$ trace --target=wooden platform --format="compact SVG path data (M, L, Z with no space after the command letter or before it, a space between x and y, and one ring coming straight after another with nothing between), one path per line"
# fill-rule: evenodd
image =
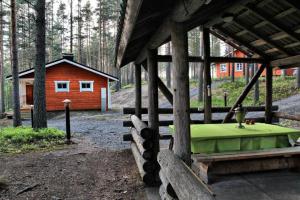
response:
M195 173L206 183L211 183L216 180L219 175L234 174L249 172L267 171L271 170L286 169L291 169L300 168L300 147L292 147L288 148L284 148L265 150L233 153L203 154L196 154L192 156L193 161L192 168Z

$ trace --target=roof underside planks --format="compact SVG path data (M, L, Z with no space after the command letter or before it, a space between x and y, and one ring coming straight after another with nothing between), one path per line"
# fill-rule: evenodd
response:
M131 32L127 32L128 38L126 46L121 46L119 41L117 47L119 53L115 56L118 58L117 67L121 67L132 61L141 62L145 59L144 51L148 48L156 48L170 40L170 35L168 27L168 20L184 22L188 31L198 26L203 25L210 27L212 32L233 44L239 45L242 50L246 51L269 60L277 66L282 67L287 67L281 62L283 61L293 67L300 62L299 58L300 50L300 1L291 0L213 0L207 5L202 2L195 3L195 1L143 0L139 10ZM222 17L227 14L233 16L233 20L229 22L225 22ZM182 2L190 2L186 5L184 5L185 11L178 12ZM124 27L123 26L122 33L120 39L122 42ZM124 48L123 53L119 50ZM125 16L124 25L127 20ZM126 15L129 13L126 9ZM127 9L130 9L127 4Z

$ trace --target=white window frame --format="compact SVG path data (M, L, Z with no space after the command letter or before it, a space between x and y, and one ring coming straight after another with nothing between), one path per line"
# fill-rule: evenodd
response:
M55 83L55 92L69 92L69 89L70 81L54 81ZM67 88L58 88L58 84L65 84L63 83L67 84Z
M220 72L226 72L227 70L227 64L226 63L222 63L221 65L220 63Z
M235 67L236 71L243 71L243 66L244 68L243 63L236 63Z
M93 92L94 90L94 81L79 81L80 88L80 92ZM82 88L82 83L89 83L91 86L91 88Z

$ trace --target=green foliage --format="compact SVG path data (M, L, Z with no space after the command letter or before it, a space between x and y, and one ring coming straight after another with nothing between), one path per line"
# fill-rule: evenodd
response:
M64 142L65 133L62 131L54 128L50 128L40 129L36 131L31 128L27 127L20 127L16 128L10 127L0 129L0 153L8 153L21 152L33 150L41 148L47 148L61 144Z
M245 80L241 78L232 83L233 82L225 82L220 85L217 89L212 90L212 106L224 106L224 92L228 92L227 103L228 106L232 106L233 104L245 88ZM286 98L292 95L299 94L300 90L296 88L296 83L295 77L273 77L273 102L281 99ZM253 98L254 94L254 89L251 90L246 98L243 103L244 106L263 105L265 98L266 94L265 83L265 79L261 78L259 81L259 101L255 103ZM196 100L192 99L190 103L191 107L203 107L203 103Z

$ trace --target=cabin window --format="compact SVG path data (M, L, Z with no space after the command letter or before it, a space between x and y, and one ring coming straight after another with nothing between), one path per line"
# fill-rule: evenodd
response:
M222 72L226 72L227 71L227 67L225 63L221 64L220 65L220 71Z
M69 81L55 81L55 91L58 92L69 92Z
M94 81L80 81L80 92L93 92L93 85Z
M243 63L236 63L236 71L242 71L243 69Z

